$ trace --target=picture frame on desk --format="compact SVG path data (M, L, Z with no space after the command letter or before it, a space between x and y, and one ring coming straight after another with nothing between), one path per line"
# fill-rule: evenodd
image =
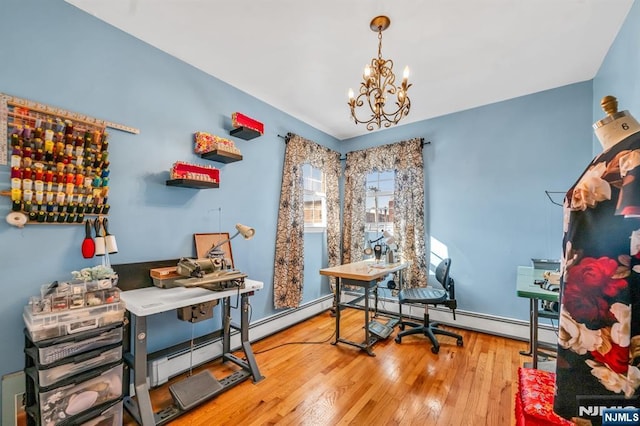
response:
M225 240L229 240L229 232L223 232L221 233L198 233L194 234L194 242L196 250L196 255L198 259L207 258L207 252L217 244ZM234 268L234 264L231 245L231 241L226 241L220 248L224 253L230 268Z

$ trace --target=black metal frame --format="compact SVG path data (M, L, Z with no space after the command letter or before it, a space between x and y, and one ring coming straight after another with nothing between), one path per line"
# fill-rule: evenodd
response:
M252 376L254 383L258 382L264 378L260 373L249 340L249 296L253 295L253 291L241 294L241 319L240 328L231 323L231 309L230 296L222 298L223 322L222 335L223 351L222 360L232 362L242 368L220 380L222 387L202 400L202 403L229 389ZM124 397L124 406L139 424L144 426L165 424L186 412L174 404L157 412L153 412L147 381L147 349L146 345L147 329L145 316L134 316L134 354L132 364L134 371L135 400L131 396ZM232 354L230 340L232 329L240 331L241 345L246 361Z

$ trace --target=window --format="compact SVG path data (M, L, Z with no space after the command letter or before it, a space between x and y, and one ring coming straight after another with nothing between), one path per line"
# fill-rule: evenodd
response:
M313 167L309 164L304 164L302 169L303 173L304 199L304 215L305 231L310 232L318 232L323 231L326 227L326 184L324 174L321 169Z
M365 238L369 240L379 238L381 231L387 231L393 234L395 170L386 170L384 171L375 171L367 175L366 182L366 202L365 225Z

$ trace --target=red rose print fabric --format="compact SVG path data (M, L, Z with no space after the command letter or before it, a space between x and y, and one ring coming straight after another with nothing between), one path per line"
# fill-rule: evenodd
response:
M558 416L553 410L555 374L547 371L528 368L518 368L518 390L515 407L516 413L516 426L574 426L574 423Z
M616 396L632 398L638 395L640 386L640 182L640 134L636 133L595 158L566 195L564 204L563 251L560 302L560 313L554 411L567 419L579 416L577 398L581 396Z

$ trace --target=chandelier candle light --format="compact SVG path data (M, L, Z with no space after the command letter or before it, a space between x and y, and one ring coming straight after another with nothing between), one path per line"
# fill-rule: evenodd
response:
M371 64L366 64L363 75L363 80L360 84L358 96L356 98L353 90L349 89L349 104L352 117L356 124L361 123L366 125L367 130L372 131L376 127L381 129L382 123L387 128L398 123L402 117L408 115L411 103L407 93L412 84L408 84L409 70L408 66L404 69L402 82L400 86L395 86L395 76L393 72L393 61L389 59L383 59L381 54L382 42L382 32L390 26L390 19L386 16L376 16L370 23L371 30L378 32L378 57L371 60ZM356 116L356 107L362 107L366 102L372 112L368 120L360 119ZM384 110L387 105L387 94L394 95L396 99L393 111Z

